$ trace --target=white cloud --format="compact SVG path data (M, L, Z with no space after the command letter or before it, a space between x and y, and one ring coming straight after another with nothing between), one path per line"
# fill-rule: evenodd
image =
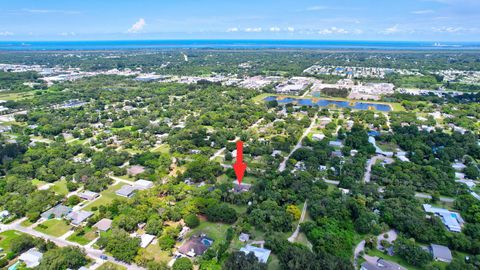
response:
M58 35L65 36L76 36L76 33L74 32L63 32Z
M384 30L379 33L386 34L394 34L402 31L400 30L402 29L400 29L398 24L397 24L393 26L385 29L386 30Z
M434 11L432 10L415 10L417 11L413 11L410 13L418 15L429 14L434 13Z
M255 28L247 28L246 27L245 32L262 32L262 28L261 27L257 27Z
M142 31L146 24L146 21L142 18L141 18L136 22L134 23L128 31L130 33L137 33Z
M474 33L478 32L479 29L477 28L473 28L455 27L447 27L443 26L445 27L434 27L431 29L435 32L440 33L448 33L452 34L457 33Z
M289 32L294 32L295 30L295 28L293 27L287 27L286 31L287 30Z
M322 29L318 31L318 34L324 35L337 34L347 34L350 32L342 28L332 27L330 28Z
M305 10L310 11L316 11L328 9L327 7L323 6L313 6L309 7Z
M239 28L235 27L233 27L228 29L227 28L226 32L238 32L239 30Z
M80 14L80 12L79 11L69 10L62 10L44 9L24 9L22 10L29 13L38 14L48 14L55 13L70 14Z
M272 32L279 32L282 30L278 27L270 27L269 31L270 30Z
M11 36L14 34L12 32L6 31L2 31L4 32L0 32L0 36Z

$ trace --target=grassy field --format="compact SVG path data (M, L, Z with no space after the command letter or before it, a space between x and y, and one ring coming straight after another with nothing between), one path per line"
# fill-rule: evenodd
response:
M60 180L56 182L55 183L53 187L53 191L58 194L63 195L67 195L68 193L67 184L67 180Z
M219 241L225 238L225 235L227 230L230 226L230 225L219 223L214 223L206 221L201 221L200 225L197 228L193 229L188 233L187 238L193 235L195 235L206 234L208 238L212 238L214 241L214 245L222 241Z
M46 182L36 179L34 179L30 182L32 182L32 185L36 186L37 188L42 186L46 184Z
M33 96L33 92L23 92L19 93L4 93L0 94L0 100L11 100L13 101L22 99L31 97Z
M5 231L1 233L0 234L0 247L4 249L4 251L8 253L10 250L10 244L13 239L21 237L24 234L22 233L17 231L9 230L10 231Z
M162 144L152 149L152 152L167 153L169 153L170 149L170 146L167 144Z
M96 269L98 270L125 270L128 268L109 262L105 262L105 263L101 265L101 266Z
M19 224L24 227L28 227L32 225L33 223L27 219L25 220L24 221Z
M90 227L85 227L84 230L84 234L82 235L78 235L78 232L76 232L67 238L67 240L72 241L78 243L82 245L85 245L89 243L97 237L97 235L95 231Z
M118 196L114 193L124 185L127 185L124 183L119 183L117 184L109 187L108 189L101 192L101 197L86 206L83 210L91 211L93 207L97 207L101 205L106 205L111 202L116 198L119 199L124 198L119 196Z
M167 263L173 258L169 255L169 251L167 251L161 250L158 244L153 244L152 242L145 250L144 248L144 253L142 253L144 257L150 260L151 259L157 262L163 262Z
M66 224L65 220L51 219L41 223L42 225L46 226L46 228L42 228L38 226L34 228L35 230L52 236L59 237L66 233L67 232L73 227L71 226Z

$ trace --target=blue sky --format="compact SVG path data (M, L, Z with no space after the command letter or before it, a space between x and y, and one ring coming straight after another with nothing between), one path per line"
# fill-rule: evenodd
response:
M0 0L0 40L100 40L127 39L303 39L326 40L383 40L424 41L480 41L480 0L324 0L196 0L75 0Z

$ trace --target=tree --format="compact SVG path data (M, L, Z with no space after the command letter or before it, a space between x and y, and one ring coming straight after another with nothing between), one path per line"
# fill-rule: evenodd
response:
M43 255L42 259L38 268L40 270L54 270L73 269L77 269L87 264L88 261L84 252L80 248L76 247L65 247L63 248L57 248L49 250Z
M76 205L81 202L81 200L78 195L73 195L68 198L66 203L68 206L72 206Z
M239 251L237 252L231 253L225 262L222 268L222 269L227 270L265 270L267 269L267 265L263 263L260 263L257 258L253 253L246 254L243 252Z
M193 229L193 228L197 227L200 223L200 221L198 217L194 214L190 214L185 217L184 221L187 226Z
M139 250L140 240L139 238L131 238L128 233L120 229L114 229L109 235L105 236L101 236L97 243L101 248L105 248L106 251L111 253L115 258L125 262L132 262L137 254L138 250Z
M237 219L237 214L235 210L227 205L228 204L215 204L206 209L206 213L208 220L213 222L217 222L234 223Z
M176 260L172 267L172 270L191 270L193 269L193 265L189 258L182 257L177 259Z
M288 207L287 205L287 209L286 211L290 214L291 214L294 219L295 220L299 220L301 216L301 212L299 208L295 205L289 205Z

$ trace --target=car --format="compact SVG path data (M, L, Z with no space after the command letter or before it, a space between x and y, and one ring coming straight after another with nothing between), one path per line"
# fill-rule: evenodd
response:
M104 260L108 260L108 257L107 256L102 254L101 256L100 254L100 259Z

